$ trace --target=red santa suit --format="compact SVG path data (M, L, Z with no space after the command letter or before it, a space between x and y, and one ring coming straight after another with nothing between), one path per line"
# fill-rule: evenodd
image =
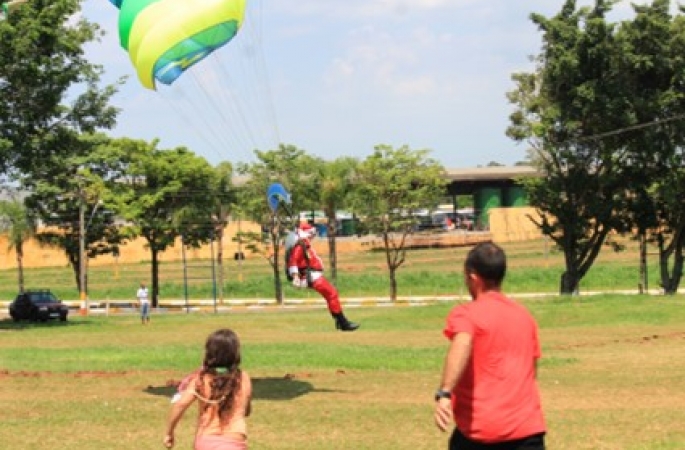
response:
M322 259L317 254L311 243L311 239L316 236L316 230L309 224L303 222L297 230L299 241L291 250L288 260L288 272L293 276L293 286L298 287L308 287L314 289L326 300L329 311L336 321L336 326L343 331L354 331L359 325L348 321L343 314L337 289L323 275L324 268Z

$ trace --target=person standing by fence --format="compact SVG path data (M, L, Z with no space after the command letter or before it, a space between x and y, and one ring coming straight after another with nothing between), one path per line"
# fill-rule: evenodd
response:
M137 291L137 298L140 310L141 321L143 325L149 324L150 320L150 305L149 301L148 290L145 284L141 283L139 288Z

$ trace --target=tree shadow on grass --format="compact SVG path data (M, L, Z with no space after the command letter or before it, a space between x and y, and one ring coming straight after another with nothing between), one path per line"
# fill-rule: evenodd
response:
M308 381L304 381L293 375L288 374L283 377L252 378L253 390L253 399L266 400L290 400L307 394L311 392L333 392L332 390L324 389L317 389ZM165 386L149 386L143 391L151 395L163 396L171 399L177 391L178 383L168 382Z

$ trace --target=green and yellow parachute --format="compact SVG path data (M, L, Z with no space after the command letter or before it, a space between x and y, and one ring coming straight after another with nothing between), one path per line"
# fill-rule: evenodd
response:
M186 70L229 42L238 32L243 22L247 0L110 0L119 10L119 36L121 46L128 51L130 59L137 72L141 84L147 88L155 89L156 80L167 85L172 83Z

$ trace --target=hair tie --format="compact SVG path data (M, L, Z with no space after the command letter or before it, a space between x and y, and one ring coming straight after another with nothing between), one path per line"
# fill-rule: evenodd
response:
M229 370L225 367L215 367L214 369L217 374L226 374L228 371Z

